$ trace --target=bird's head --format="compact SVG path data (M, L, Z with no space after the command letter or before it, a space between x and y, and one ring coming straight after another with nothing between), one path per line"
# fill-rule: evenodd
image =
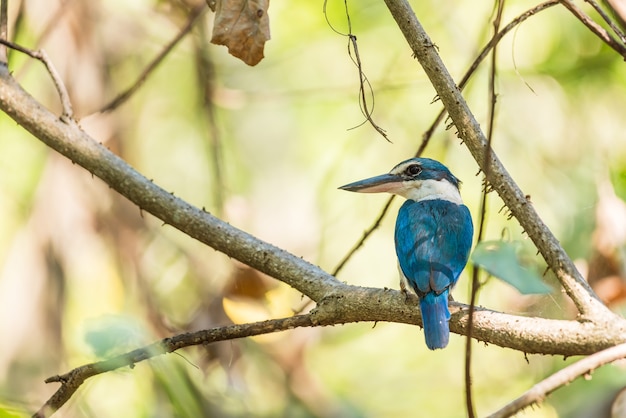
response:
M428 158L412 158L398 164L388 173L351 183L340 187L343 190L365 193L373 193L386 192L399 195L415 201L438 199L447 200L460 204L462 203L459 191L460 181L450 172L448 168L439 162Z

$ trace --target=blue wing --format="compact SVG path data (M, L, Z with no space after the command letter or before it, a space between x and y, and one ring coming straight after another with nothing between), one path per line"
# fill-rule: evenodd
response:
M408 283L419 296L426 344L430 350L446 347L449 339L449 322L448 298L449 290L456 282L467 262L472 243L473 227L470 213L466 206L442 200L427 200L418 202L409 200L400 209L396 224L395 238L397 255L401 269Z
M400 267L408 282L416 293L421 297L430 292L440 294L454 285L467 262L472 243L473 227L470 212L466 206L443 200L424 200L419 202L408 200L401 207L397 218L395 234L396 251Z

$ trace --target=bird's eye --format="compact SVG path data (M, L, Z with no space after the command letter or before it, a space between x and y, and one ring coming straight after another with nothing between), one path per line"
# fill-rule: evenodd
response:
M408 166L405 171L406 174L410 176L415 176L421 173L422 172L422 168L418 165L417 164L413 164L413 165Z

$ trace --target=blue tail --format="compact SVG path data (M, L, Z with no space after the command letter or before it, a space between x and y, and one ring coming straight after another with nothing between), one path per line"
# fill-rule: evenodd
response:
M448 291L447 289L442 293L437 295L433 292L428 293L420 299L420 308L423 320L423 324L426 344L429 349L433 350L443 348L447 346L449 339L449 324L450 314L448 308Z

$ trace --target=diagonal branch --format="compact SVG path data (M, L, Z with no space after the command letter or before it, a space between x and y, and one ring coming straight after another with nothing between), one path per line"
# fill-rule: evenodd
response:
M585 0L585 2L589 3L618 37L622 44L626 43L626 36L623 31L619 28L618 24L614 22L611 18L602 8L598 3L593 0Z
M626 59L626 46L621 43L614 38L601 26L594 21L570 0L561 0L562 5L566 8L600 39L619 54Z
M384 0L416 57L425 71L457 128L459 137L463 140L479 166L488 176L488 180L531 239L557 277L566 292L574 302L582 316L599 320L612 320L616 317L602 304L588 284L580 274L555 237L540 218L529 200L513 180L494 152L486 159L487 140L478 123L440 57L434 45L421 25L407 0Z
M333 276L337 276L342 269L345 265L356 252L360 248L361 248L370 235L379 227L383 219L387 213L394 199L393 195L388 198L386 203L374 223L364 232L362 236L359 240L342 259L339 263L335 268L333 272Z
M61 101L63 110L62 119L69 121L73 119L74 117L73 111L68 91L63 82L60 75L48 57L44 50L31 50L14 43L8 41L4 39L0 38L0 45L8 47L27 55L42 62L50 75Z
M121 93L110 102L102 107L99 112L104 113L112 111L127 101L145 82L158 66L168 55L174 48L191 30L195 22L202 14L207 6L204 2L191 11L186 24L179 32L163 49L145 68L138 77L136 81L127 89Z
M314 313L286 318L263 321L241 325L233 325L177 335L162 340L149 345L106 360L88 364L78 367L62 375L57 375L46 379L46 383L61 382L60 387L33 417L38 418L48 417L65 404L88 378L124 367L132 367L139 362L186 347L271 333L282 331L299 327L310 327L316 324L313 318Z
M474 60L459 82L458 87L463 90L481 63L506 34L529 18L546 9L555 5L559 4L560 0L549 0L526 11L515 18L493 36ZM443 120L447 113L444 107L436 117L429 128L423 134L423 139L415 155L420 156L423 152L428 144L435 130Z
M6 68L0 67L0 108L41 141L103 180L112 188L133 202L141 209L149 212L166 223L221 252L284 282L317 301L331 289L341 285L334 277L300 258L248 234L174 196L144 177L116 155L90 137L73 121L64 122L43 107L14 81Z
M489 416L488 418L502 418L509 417L534 404L542 402L548 395L560 387L569 383L581 376L586 375L592 372L596 369L604 365L626 357L626 344L620 344L587 357L562 369L535 385L521 396Z

